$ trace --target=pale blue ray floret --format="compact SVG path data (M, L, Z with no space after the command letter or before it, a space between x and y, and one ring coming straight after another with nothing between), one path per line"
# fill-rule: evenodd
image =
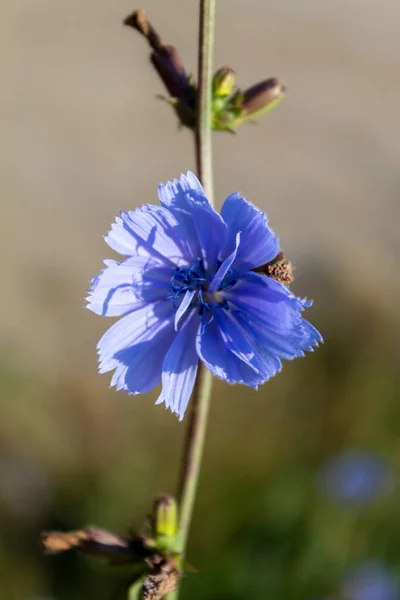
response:
M211 206L198 179L190 171L177 180L158 187L160 206L145 205L135 211L121 212L105 239L111 248L126 258L120 262L107 259L105 269L93 279L88 298L88 308L99 315L121 317L102 337L98 345L100 372L114 371L110 385L132 394L146 393L162 382L162 389L157 403L163 403L182 420L192 391L200 359L213 374L230 383L239 383L256 388L282 369L281 359L292 359L303 354L321 341L320 333L302 317L302 310L311 303L297 297L282 284L253 270L277 258L279 250L279 240L269 227L266 215L236 192L226 198L220 214Z

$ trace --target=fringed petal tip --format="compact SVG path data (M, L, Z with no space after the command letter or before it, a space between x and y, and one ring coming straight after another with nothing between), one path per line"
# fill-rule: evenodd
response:
M221 211L221 215L228 228L228 246L226 252L229 253L234 245L234 240L235 236L238 231L242 231L242 241L235 261L234 268L242 272L256 268L269 262L275 258L279 251L279 240L272 230L268 225L267 215L256 207L245 198L236 193L234 193L226 198Z
M184 412L180 412L177 407L176 407L171 403L168 402L164 397L162 393L161 393L157 400L156 399L155 405L165 404L165 408L171 412L171 414L175 415L178 419L179 422L183 422L182 421L184 417Z
M300 303L301 304L303 308L308 308L312 306L313 304L313 300L310 300L305 297L303 298L297 298Z
M184 189L191 191L195 190L198 194L203 196L206 198L205 194L204 189L196 175L190 170L187 170L186 173L182 173L180 177L180 183Z
M181 196L190 196L191 200L210 206L209 201L206 196L203 188L197 177L192 171L188 170L186 173L182 173L179 179L174 179L158 185L158 195L161 204L168 207L182 200Z

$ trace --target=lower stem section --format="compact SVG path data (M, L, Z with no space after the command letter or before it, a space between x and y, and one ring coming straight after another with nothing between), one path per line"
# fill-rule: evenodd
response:
M180 510L178 549L184 559L193 510L203 452L210 401L212 384L212 373L200 362L193 396L191 403L191 409L185 443L184 452L184 462L182 468L179 486L179 491L178 495Z

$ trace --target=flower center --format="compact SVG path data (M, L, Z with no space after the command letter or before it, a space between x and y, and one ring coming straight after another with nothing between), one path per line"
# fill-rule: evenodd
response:
M237 276L234 270L230 268L225 275L217 290L212 293L208 292L209 287L214 275L209 275L205 270L202 259L198 258L190 264L182 267L176 267L171 278L169 285L169 293L168 297L177 308L186 292L191 291L195 292L191 302L191 306L198 305L200 314L202 314L213 307L226 308L227 303L223 296L223 290L231 288L237 281ZM218 262L217 271L222 262Z

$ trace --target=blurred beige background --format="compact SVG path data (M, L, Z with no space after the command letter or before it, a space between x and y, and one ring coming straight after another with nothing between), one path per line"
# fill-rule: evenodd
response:
M102 239L117 211L156 201L156 184L194 166L191 135L188 131L178 132L172 110L154 97L165 90L148 64L148 48L137 33L120 25L123 17L137 7L128 1L16 0L2 4L3 82L1 99L2 137L1 160L2 200L1 243L4 260L0 323L5 346L22 350L27 361L51 374L60 360L79 368L82 359L94 370L94 342L106 323L82 310L82 299L90 278L100 270L100 259L110 254ZM302 274L301 255L316 254L322 263L326 254L338 269L356 270L383 304L394 304L396 277L394 254L399 249L398 216L400 137L399 99L400 95L399 3L389 0L290 1L218 0L215 66L227 64L236 70L239 85L246 86L273 74L285 80L289 89L287 99L275 112L240 130L238 136L215 135L216 194L219 204L232 190L240 190L268 212L271 223ZM188 70L196 70L197 2L148 0L143 6L165 40L178 48Z
M155 97L165 91L149 64L147 44L137 33L121 25L123 18L135 8L144 8L166 42L177 46L188 71L196 71L198 1L148 0L139 7L125 0L15 0L1 3L2 70L0 176L1 180L0 229L2 268L0 371L0 518L4 516L0 540L0 575L10 581L10 598L21 600L58 588L57 563L43 559L37 546L37 532L46 525L72 527L92 522L124 531L131 523L142 524L155 492L173 489L183 429L170 414L152 404L155 396L133 398L109 389L110 375L97 376L96 342L111 322L84 310L85 288L102 267L101 259L113 255L102 239L118 211L157 201L156 185L194 166L192 134L179 130L172 110ZM214 500L221 540L234 530L240 514L246 529L256 487L268 484L285 462L300 460L281 488L296 502L297 473L316 468L322 457L347 443L380 449L398 461L400 416L394 402L398 282L400 158L400 4L393 0L303 0L218 0L215 66L230 65L237 73L238 85L245 87L270 76L278 76L288 84L287 98L275 111L240 129L237 136L215 134L214 155L217 204L237 189L268 212L270 222L296 267L294 291L316 300L307 316L324 334L326 345L313 355L285 366L284 372L257 394L217 383L193 543L206 562L216 521L203 518ZM343 523L343 539L333 530L331 546L342 561L347 529ZM62 598L90 598L79 573L75 576L83 596L65 593ZM281 495L273 488L277 499L272 518L281 508ZM306 493L303 509L311 520ZM66 580L78 572L68 566ZM243 590L249 568L244 564ZM233 570L226 553L227 573ZM330 573L328 563L319 571ZM313 544L318 559L321 547Z

